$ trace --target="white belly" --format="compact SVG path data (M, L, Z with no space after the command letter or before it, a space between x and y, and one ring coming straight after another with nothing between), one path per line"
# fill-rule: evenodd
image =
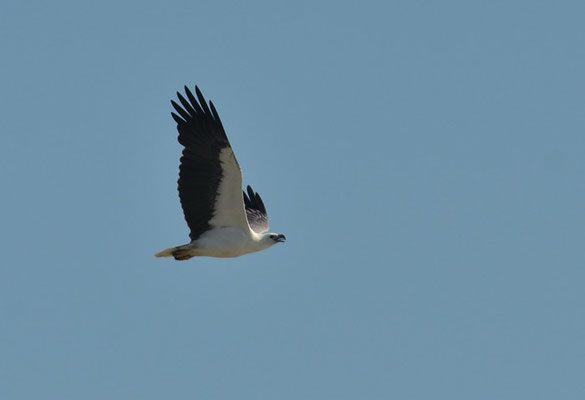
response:
M245 232L237 228L218 228L205 233L192 244L197 254L201 256L222 257L237 257L249 253L258 251L265 248L257 238L253 237L249 232Z

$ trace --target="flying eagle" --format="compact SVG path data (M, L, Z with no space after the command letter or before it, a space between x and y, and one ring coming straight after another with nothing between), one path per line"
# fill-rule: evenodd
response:
M190 243L166 249L156 254L156 257L173 257L177 260L186 260L196 256L225 257L235 257L265 249L277 243L286 241L285 235L267 232L269 228L269 221L265 206L259 194L247 185L247 193L242 191L242 172L228 139L218 114L212 102L208 105L199 88L195 87L197 100L185 85L186 98L177 91L177 95L181 105L171 100L172 105L177 113L170 113L177 124L179 143L184 146L179 168L178 191L185 219L190 229Z

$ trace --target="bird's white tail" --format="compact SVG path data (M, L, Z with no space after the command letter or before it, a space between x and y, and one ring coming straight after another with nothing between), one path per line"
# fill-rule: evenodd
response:
M173 252L178 248L176 247L172 247L161 251L155 254L155 257L171 257L173 256Z
M192 246L188 244L179 246L168 248L160 252L155 254L155 257L173 257L177 260L187 260L195 256Z

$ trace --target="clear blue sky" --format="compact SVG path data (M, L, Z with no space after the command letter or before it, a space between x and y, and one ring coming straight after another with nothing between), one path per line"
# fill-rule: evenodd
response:
M5 399L490 399L585 399L585 4L581 1L370 1L124 2L3 0L0 9L0 181L3 187L0 214L0 398ZM153 258L155 251L188 241L176 190L179 149L169 101L184 84L198 85L217 106L248 182L264 196L273 230L287 234L288 243L237 259L200 258L184 262Z

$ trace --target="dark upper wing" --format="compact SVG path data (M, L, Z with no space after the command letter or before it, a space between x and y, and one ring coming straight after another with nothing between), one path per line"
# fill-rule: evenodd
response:
M269 221L265 206L259 194L256 191L255 193L249 184L247 187L247 193L243 191L244 200L248 222L253 231L257 233L263 233L269 230Z
M241 195L242 185L242 174L218 114L212 102L208 106L199 88L195 86L197 100L189 89L185 86L186 99L179 92L177 95L182 107L174 101L171 102L177 113L172 113L173 119L177 122L178 140L184 147L180 161L178 187L179 195L185 218L190 230L190 240L195 240L212 226L233 226L248 228Z

